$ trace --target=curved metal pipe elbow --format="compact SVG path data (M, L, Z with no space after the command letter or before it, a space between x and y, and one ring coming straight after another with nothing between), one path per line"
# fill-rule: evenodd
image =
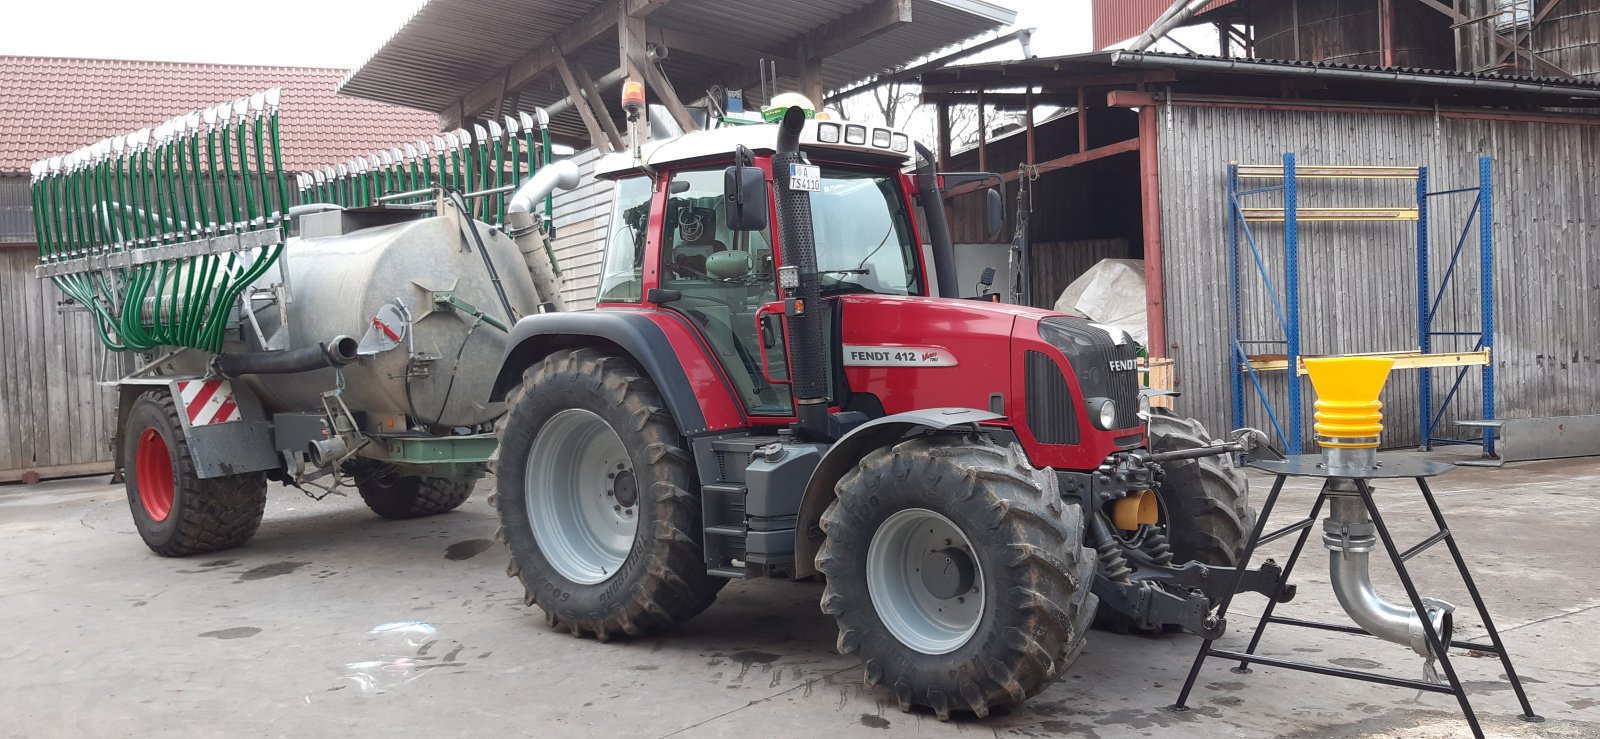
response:
M1368 552L1332 551L1330 555L1330 577L1333 589L1341 607L1363 630L1384 640L1408 646L1423 658L1437 658L1429 644L1421 620L1411 607L1390 602L1378 593L1370 578ZM1429 619L1441 642L1447 646L1452 637L1454 605L1439 600L1424 598L1423 602Z
M1421 618L1411 606L1391 602L1378 593L1370 575L1370 554L1377 546L1375 528L1359 498L1337 497L1331 500L1329 517L1324 522L1324 545L1330 552L1329 574L1332 588L1341 607L1354 622L1370 634L1388 641L1408 646L1423 658L1437 658L1429 644ZM1438 599L1422 598L1425 614L1441 642L1447 647L1452 638L1454 605Z
M534 211L538 203L557 189L570 190L578 185L580 176L577 166L569 159L554 162L537 171L532 178L515 192L507 206L508 214L527 215Z

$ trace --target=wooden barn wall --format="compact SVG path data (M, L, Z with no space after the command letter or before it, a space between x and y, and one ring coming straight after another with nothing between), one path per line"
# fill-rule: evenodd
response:
M1501 418L1596 413L1600 387L1600 202L1595 168L1600 161L1600 126L1542 122L1465 120L1413 115L1178 107L1163 111L1158 136L1168 335L1177 361L1181 408L1218 433L1230 427L1225 175L1227 162L1277 163L1284 152L1295 151L1301 164L1428 165L1433 191L1476 185L1479 154L1493 156L1496 395ZM1310 355L1416 349L1415 222L1397 223L1303 223L1301 229L1302 350ZM1404 206L1415 201L1410 181L1357 183L1302 180L1300 203L1306 206ZM1415 445L1418 440L1418 369L1395 372L1385 389L1386 446ZM1477 330L1479 270L1474 241L1456 267L1455 288L1442 302L1435 330ZM1470 196L1450 196L1431 200L1431 280L1436 290L1470 206ZM1244 295L1248 333L1275 339L1272 307L1246 256ZM1257 224L1254 228L1269 270L1282 285L1282 225ZM1446 420L1480 417L1481 389L1474 369ZM1282 404L1286 377L1268 376L1264 387ZM1307 382L1304 413L1307 448L1311 448L1312 393ZM1252 396L1248 423L1266 429L1268 422ZM1448 387L1456 370L1433 369L1434 385ZM1471 349L1469 338L1435 347ZM1444 429L1451 435L1471 435L1458 427Z
M81 311L57 311L61 295L52 284L35 279L33 272L38 253L32 244L0 246L0 482L16 481L24 471L35 470L47 477L110 471L113 458L107 443L115 422L116 391L98 385L98 380L115 379L127 358L105 350L89 315Z
M556 235L553 248L563 281L563 296L569 310L592 308L597 296L605 237L612 201L612 187L610 182L593 178L593 167L600 154L594 148L579 153L573 157L582 175L579 186L571 191L558 191L555 197L554 210Z

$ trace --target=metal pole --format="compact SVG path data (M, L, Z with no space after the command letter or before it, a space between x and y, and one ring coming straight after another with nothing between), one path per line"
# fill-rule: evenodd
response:
M1483 391L1482 409L1484 420L1495 419L1495 373L1493 357L1494 333L1493 191L1492 184L1492 158L1483 155L1479 160L1480 279L1481 303L1480 307L1482 328L1481 341L1482 348L1490 350L1490 360L1482 369ZM1483 448L1486 455L1493 456L1495 452L1495 431L1486 427L1483 432Z
M1288 423L1290 437L1287 441L1288 454L1302 454L1303 437L1302 404L1302 380L1298 372L1301 352L1299 278L1296 156L1291 152L1283 156L1284 177L1285 256L1286 331L1288 367L1287 374L1289 409Z
M1231 336L1232 340L1228 349L1232 398L1232 428L1241 428L1248 425L1245 418L1243 375L1245 371L1240 364L1248 359L1242 353L1242 337L1241 288L1239 270L1239 241L1238 164L1234 162L1228 165L1228 197L1227 201L1229 225L1228 240L1228 286L1230 298L1229 309Z
M1428 196L1428 167L1419 167L1416 188L1418 215L1416 234L1416 252L1417 318L1420 352L1425 355L1432 351L1432 326L1428 316L1431 293L1431 278L1429 271ZM1419 369L1420 447L1425 452L1431 450L1433 435L1432 419L1433 393L1431 368L1424 367Z

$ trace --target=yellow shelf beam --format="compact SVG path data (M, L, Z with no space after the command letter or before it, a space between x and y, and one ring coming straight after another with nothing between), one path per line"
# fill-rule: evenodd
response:
M1324 208L1302 207L1297 209L1297 216L1300 221L1416 221L1419 217L1418 209L1414 207L1406 208ZM1285 220L1284 208L1241 208L1245 220L1251 222L1281 222Z
M1297 178L1341 179L1417 179L1419 172L1419 167L1379 166L1318 166L1296 165ZM1238 172L1240 178L1264 179L1283 178L1283 165L1239 165Z
M1393 370L1441 367L1468 366L1487 366L1491 360L1490 349L1470 352L1444 352L1424 354L1418 350L1337 355L1330 356L1350 357L1351 356L1393 358L1395 362ZM1273 358L1251 358L1248 364L1250 368L1258 372L1286 371L1288 364L1287 358L1275 357ZM1298 374L1303 375L1307 374L1303 360L1317 356L1302 356L1302 361L1298 369Z

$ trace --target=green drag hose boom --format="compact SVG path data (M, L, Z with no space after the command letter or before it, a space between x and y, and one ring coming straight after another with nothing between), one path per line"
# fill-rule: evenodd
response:
M279 139L279 91L275 89L169 120L158 126L92 144L70 154L41 161L32 167L32 196L40 253L39 273L94 316L103 343L113 350L148 351L160 346L187 347L215 353L221 349L229 316L243 291L278 260L284 244L289 195Z

